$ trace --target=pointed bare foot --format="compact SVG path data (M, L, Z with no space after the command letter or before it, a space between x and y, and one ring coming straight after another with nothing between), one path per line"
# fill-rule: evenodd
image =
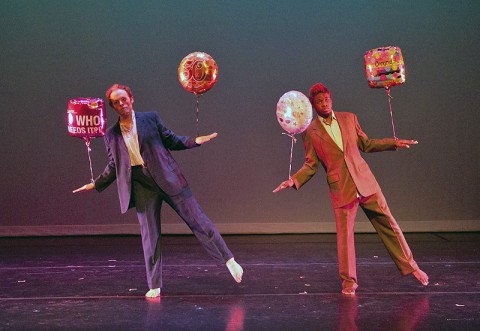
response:
M233 257L227 261L226 264L233 278L234 278L237 283L240 283L242 280L243 272L243 268L235 261Z
M155 298L160 296L160 288L156 288L154 289L150 289L145 295L145 297L150 298Z
M422 285L427 286L429 282L428 279L428 275L420 269L418 269L414 271L413 274Z

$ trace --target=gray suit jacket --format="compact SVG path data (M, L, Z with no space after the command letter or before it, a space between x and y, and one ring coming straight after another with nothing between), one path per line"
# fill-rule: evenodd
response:
M186 136L178 136L168 129L156 112L145 112L141 113L135 112L140 152L145 164L156 183L167 195L175 195L180 193L182 189L189 186L178 165L171 155L170 150L181 150L200 146L195 143L194 138ZM135 205L131 196L131 167L129 154L121 132L119 120L115 125L109 128L104 137L109 161L103 172L95 180L95 189L100 192L106 189L116 178L121 210L122 214Z

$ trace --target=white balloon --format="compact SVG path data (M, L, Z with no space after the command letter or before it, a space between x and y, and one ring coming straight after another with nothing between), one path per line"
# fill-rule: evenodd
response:
M308 127L312 120L313 115L312 106L308 98L303 93L296 91L290 91L281 96L277 104L276 115L281 127L290 134L295 134L302 133Z

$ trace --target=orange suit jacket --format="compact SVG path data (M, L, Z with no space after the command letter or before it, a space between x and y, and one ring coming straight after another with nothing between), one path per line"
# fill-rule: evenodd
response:
M355 114L346 112L334 112L340 128L343 142L343 152L337 145L330 136L318 118L315 118L302 135L305 151L305 162L301 169L292 176L297 190L315 175L320 165L325 169L332 204L334 208L342 207L352 202L358 194L365 197L375 194L381 190L374 176L365 160L361 156L360 152L372 152L396 150L395 140L391 138L379 139L371 139L362 131Z

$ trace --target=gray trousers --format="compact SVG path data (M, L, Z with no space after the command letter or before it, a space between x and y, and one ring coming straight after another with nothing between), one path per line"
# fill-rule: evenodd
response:
M140 227L146 270L147 282L150 289L158 288L162 288L162 266L161 243L161 209L163 200L170 205L188 226L210 256L219 264L223 264L234 256L233 255L218 231L206 214L203 212L188 186L177 195L173 196L169 196L159 188L151 176L147 169L140 166L136 166L132 168L132 192Z

